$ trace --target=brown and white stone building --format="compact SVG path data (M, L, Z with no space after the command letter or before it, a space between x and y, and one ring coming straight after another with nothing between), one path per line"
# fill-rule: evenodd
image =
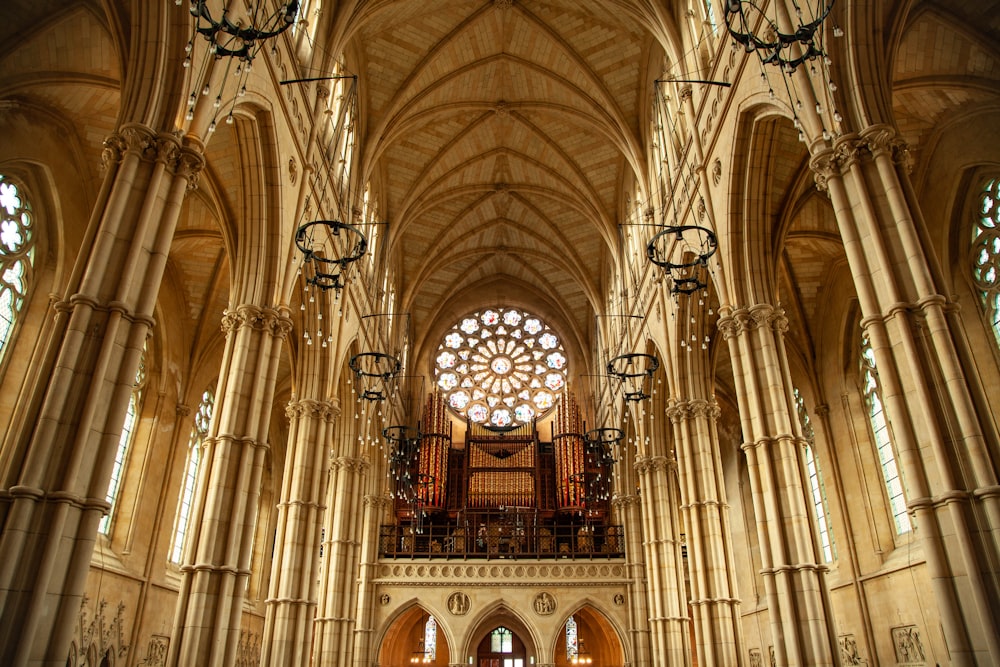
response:
M838 0L815 32L822 54L785 72L733 41L725 19L738 5L722 0L299 0L290 28L255 45L252 62L210 48L185 0L5 0L0 14L0 665L95 667L403 667L654 666L1000 665L1000 178L1000 4L983 0ZM759 0L748 30L773 40L763 15L787 29L823 1ZM279 0L206 0L205 13L257 26L246 11L274 12Z

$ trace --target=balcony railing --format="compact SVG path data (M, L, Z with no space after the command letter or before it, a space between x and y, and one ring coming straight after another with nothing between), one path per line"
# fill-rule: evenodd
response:
M611 525L545 526L519 526L508 521L484 521L467 527L451 525L384 525L380 527L379 554L385 558L541 559L603 559L624 557L625 542L623 527Z

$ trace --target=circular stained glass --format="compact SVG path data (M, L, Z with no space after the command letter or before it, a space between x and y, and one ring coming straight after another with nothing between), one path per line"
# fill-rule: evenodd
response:
M526 423L543 416L554 406L567 381L567 361L560 337L539 318L514 307L483 310L466 316L445 333L437 353L434 370L435 382L444 395L448 406L459 415L484 426L503 429Z

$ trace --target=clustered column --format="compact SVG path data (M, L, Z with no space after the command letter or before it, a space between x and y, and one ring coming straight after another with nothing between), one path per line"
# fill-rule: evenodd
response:
M688 555L691 603L699 665L741 665L739 604L736 589L726 495L718 451L718 437L716 425L720 411L714 401L697 400L673 401L666 411L673 425L680 472L680 499L685 521Z
M104 142L105 177L92 220L82 243L87 260L78 262L63 298L55 307L57 314L31 389L33 395L18 402L22 409L2 448L9 453L0 488L0 664L64 664L80 605L100 519L109 508L105 498L123 422L166 263L167 256L185 193L194 187L204 162L202 155L170 134L159 134L144 125L127 124Z
M652 579L649 590L653 656L658 656L665 664L690 665L687 609L684 585L680 523L677 509L676 462L664 456L638 458L635 465L645 499L641 505L647 569Z
M219 399L207 439L192 510L193 522L183 557L182 574L168 664L174 667L192 665L211 667L235 664L243 606L250 569L261 484L268 447L267 435L275 382L282 344L292 324L286 313L245 304L223 315L226 343L218 389Z
M817 667L837 664L838 651L825 577L827 568L819 562L818 548L812 532L810 508L807 503L807 488L804 449L806 445L795 412L793 390L783 338L788 323L781 311L764 303L747 308L722 307L719 326L730 347L744 439L743 449L746 455L757 525L764 582L768 600L771 629L777 664Z
M979 406L991 405L981 385L955 307L941 292L938 268L924 246L923 223L908 176L909 150L892 128L876 124L857 135L840 136L832 147L813 156L811 163L819 189L829 192L863 314L862 324L875 356L886 414L890 423L910 513L926 557L949 651L955 665L992 665L1000 663L1000 614L998 610L1000 566L1000 488L987 443L999 440L992 421L979 418Z
M285 411L291 422L278 513L273 574L264 630L262 664L284 667L305 666L309 663L314 618L317 602L317 580L321 548L320 541L327 477L327 444L331 438L332 427L340 412L337 406L327 401L302 399L291 401Z
M320 587L319 607L316 623L316 664L340 664L343 657L352 654L358 591L356 585L362 529L364 486L365 474L371 464L361 457L337 456L331 462L330 497L328 518L325 522L326 537Z

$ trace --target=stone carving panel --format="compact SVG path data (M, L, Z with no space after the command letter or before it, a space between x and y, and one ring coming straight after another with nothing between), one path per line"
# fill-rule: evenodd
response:
M896 627L891 629L893 644L897 663L903 665L925 665L925 653L917 625L909 625Z

